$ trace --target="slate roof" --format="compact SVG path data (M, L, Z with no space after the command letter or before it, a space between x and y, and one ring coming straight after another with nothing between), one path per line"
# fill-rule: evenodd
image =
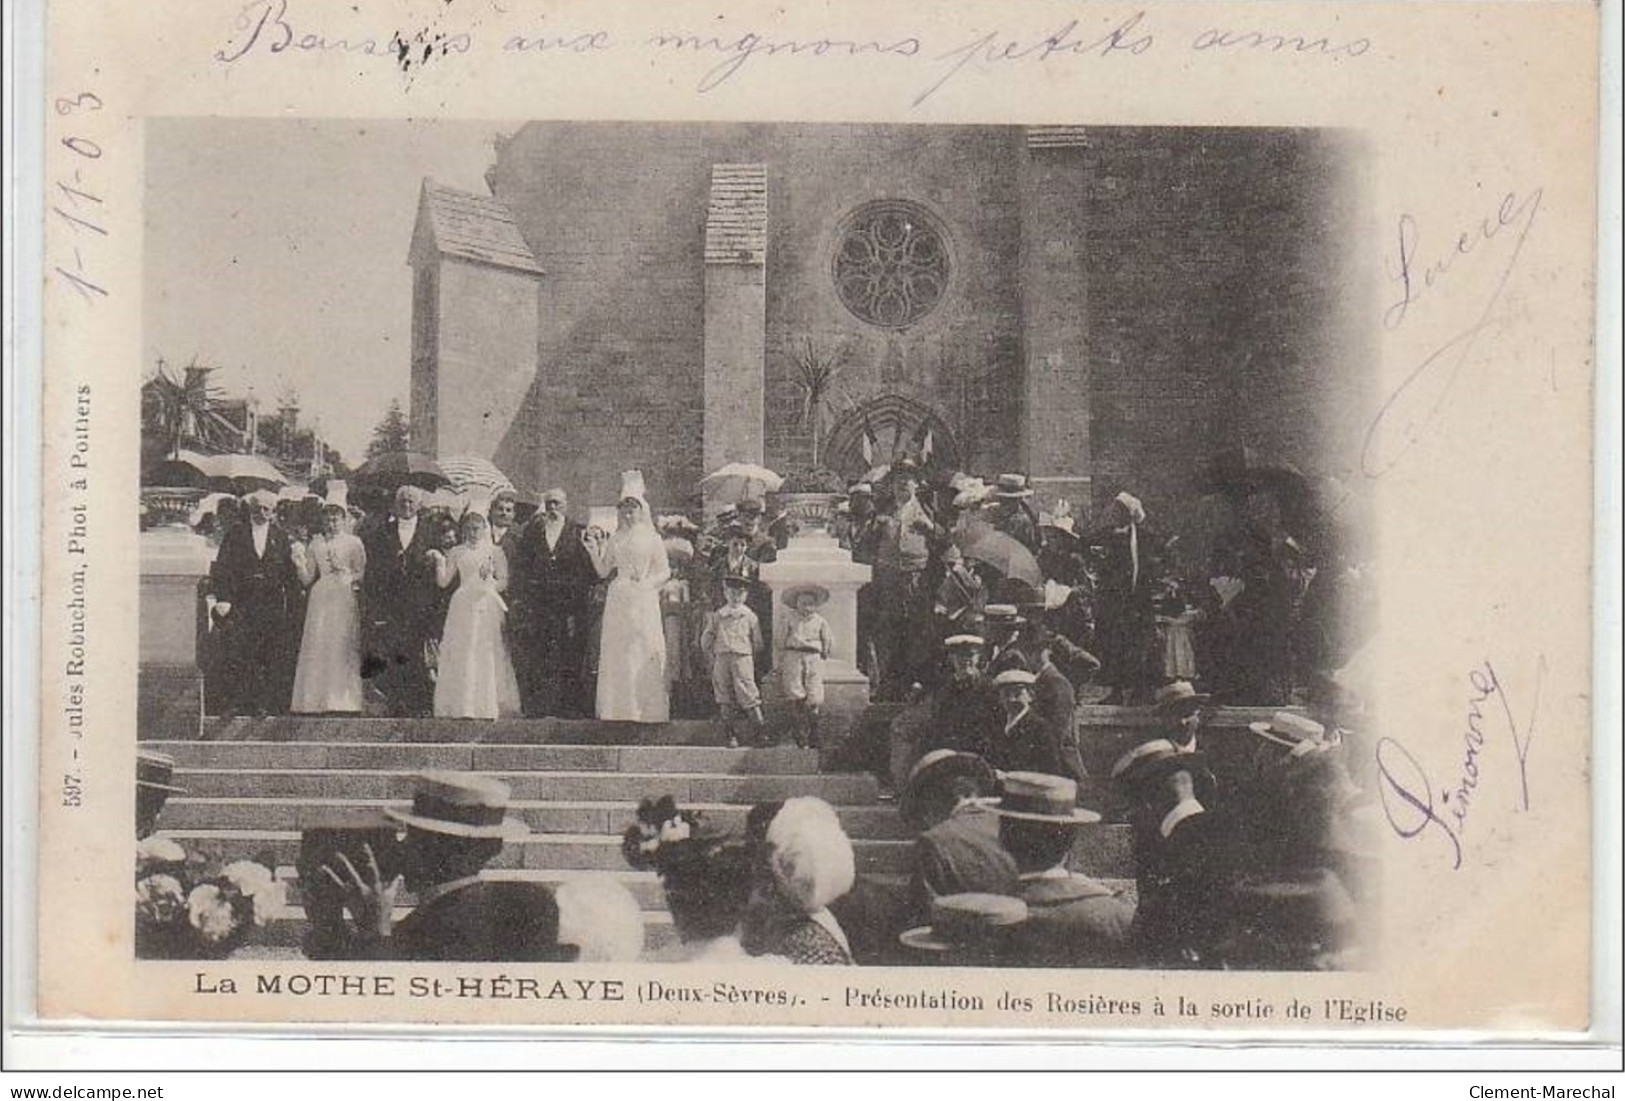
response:
M767 233L766 164L718 164L712 166L712 179L706 228L705 263L765 264Z
M543 271L518 229L511 211L497 199L456 190L425 180L423 184L417 232L431 234L429 244L441 254L508 269L540 275ZM413 242L414 255L418 254L420 242Z

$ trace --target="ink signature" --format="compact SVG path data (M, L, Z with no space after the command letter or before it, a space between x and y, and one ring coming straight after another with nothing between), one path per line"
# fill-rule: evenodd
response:
M1518 770L1520 810L1529 810L1530 801L1527 761L1534 735L1547 663L1543 654L1537 658L1532 699L1526 720L1519 723L1504 684L1489 659L1468 673L1469 692L1462 736L1462 754L1454 786L1437 789L1414 754L1397 740L1384 736L1375 747L1380 796L1386 819L1397 835L1404 839L1437 835L1450 844L1454 869L1460 869L1464 857L1463 841L1483 777L1483 766L1492 743L1485 722L1498 714L1502 720ZM1489 709L1492 698L1498 707Z
M1486 302L1474 322L1423 359L1384 403L1366 432L1361 463L1366 476L1377 478L1392 470L1437 418L1480 336L1490 327L1498 305L1537 216L1543 193L1539 186L1524 196L1508 191L1494 216L1483 218L1476 230L1460 232L1439 258L1426 263L1420 259L1422 236L1415 218L1407 212L1399 220L1397 234L1398 256L1391 280L1398 284L1398 296L1383 313L1383 325L1391 331L1401 328L1413 305L1444 283L1463 259L1486 249L1508 228L1517 234Z

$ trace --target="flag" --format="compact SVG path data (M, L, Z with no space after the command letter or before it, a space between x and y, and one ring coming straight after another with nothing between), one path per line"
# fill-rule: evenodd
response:
M878 442L866 411L863 416L863 437L861 441L861 449L864 461L870 466L874 465Z
M933 439L931 430L927 426L921 446L921 454L922 462L929 463L933 453Z

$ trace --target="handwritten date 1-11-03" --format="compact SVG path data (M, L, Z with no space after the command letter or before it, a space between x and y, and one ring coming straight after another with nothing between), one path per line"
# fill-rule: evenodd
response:
M73 155L69 160L73 170L61 174L53 182L51 213L68 226L68 242L53 251L53 270L88 303L107 297L110 291L92 275L93 265L87 262L87 253L93 242L107 238L109 234L104 222L103 200L93 189L95 185L86 180L86 172L104 156L101 145L83 133L73 133L60 137L60 144ZM54 109L58 116L78 119L103 109L104 103L96 93L86 91L54 100Z

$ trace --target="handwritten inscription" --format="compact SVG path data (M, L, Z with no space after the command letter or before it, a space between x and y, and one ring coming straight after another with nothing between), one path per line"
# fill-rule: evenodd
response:
M60 145L74 155L70 160L71 168L54 180L51 211L69 230L68 241L52 250L59 262L53 263L53 271L88 304L109 296L109 291L95 272L94 247L109 236L102 211L103 199L96 193L99 188L86 177L103 157L102 146L82 131L60 137ZM53 104L58 117L78 121L103 110L104 103L96 93L85 91L70 97L57 98Z
M388 57L405 70L435 57L465 54L488 48L501 54L589 58L614 51L641 51L656 59L697 59L707 64L693 87L702 96L734 84L741 73L774 62L863 62L910 66L925 74L926 84L912 97L911 106L920 106L962 75L975 71L995 77L1017 66L1138 57L1159 48L1215 53L1336 61L1358 59L1373 47L1367 37L1336 38L1268 27L1242 29L1213 27L1164 47L1147 9L1113 13L1092 21L1073 19L1056 28L998 27L974 30L964 41L932 40L910 32L881 35L848 29L807 35L777 35L758 27L657 28L651 33L617 38L601 27L503 29L483 39L472 26L432 32L334 33L312 26L292 13L292 0L249 0L236 13L227 39L213 54L216 61L232 65L246 58L330 54Z
M1460 739L1461 751L1454 783L1437 788L1414 753L1395 738L1383 737L1375 747L1380 799L1389 825L1401 839L1435 837L1450 847L1453 870L1462 867L1464 856L1463 841L1485 777L1484 769L1491 760L1492 721L1497 719L1516 765L1519 795L1517 809L1528 811L1530 804L1528 762L1547 665L1544 655L1538 657L1528 716L1520 723L1505 687L1493 664L1488 659L1468 673L1469 692Z
M1418 221L1409 213L1401 215L1396 230L1397 255L1390 266L1396 296L1383 312L1383 325L1391 331L1402 328L1416 303L1442 286L1469 258L1494 256L1501 244L1493 288L1469 325L1429 352L1386 399L1367 431L1361 462L1366 475L1378 478L1393 469L1443 411L1456 380L1470 359L1480 337L1494 322L1500 301L1538 215L1543 192L1538 186L1527 193L1506 192L1494 215L1483 217L1475 227L1459 232L1444 245L1427 247Z

